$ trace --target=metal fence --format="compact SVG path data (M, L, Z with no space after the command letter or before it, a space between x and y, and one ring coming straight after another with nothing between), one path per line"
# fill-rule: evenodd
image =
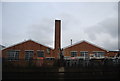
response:
M93 59L89 60L79 59L75 60L77 59L72 60L74 59L70 60L64 60L64 67L95 67L99 66L97 67L104 66L119 66L120 64L120 59Z
M22 60L12 61L4 60L2 61L3 63L2 62L3 66L9 67L12 66L16 66L21 67L21 66L25 67L29 66L28 67L32 66L35 67L39 67L48 66L46 67L51 66L55 66L62 67L60 66L67 67L93 67L108 66L119 66L120 64L120 59L85 59L87 60L81 59L76 59L62 60L63 61L59 60L55 60L57 59L52 60L48 60L44 59L40 60L36 59L27 61L25 60L24 60L20 59Z

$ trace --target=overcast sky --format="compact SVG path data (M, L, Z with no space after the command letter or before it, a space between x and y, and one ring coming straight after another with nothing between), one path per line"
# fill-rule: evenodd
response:
M86 40L92 43L109 50L114 50L118 49L118 3L116 2L68 2L57 3L53 2L44 3L40 2L39 3L31 2L33 3L27 2L17 2L11 3L8 2L0 4L1 7L2 5L2 9L0 6L0 10L2 10L2 14L0 11L0 17L3 17L0 21L2 24L0 27L2 27L2 45L8 46L21 42L25 40L30 39L37 41L40 43L54 48L54 35L55 19L57 19L61 20L62 34L62 47L66 47L66 46L70 45L70 39L72 39L74 44L75 43L84 40Z

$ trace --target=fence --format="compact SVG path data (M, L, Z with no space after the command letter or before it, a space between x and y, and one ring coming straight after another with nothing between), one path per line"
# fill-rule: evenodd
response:
M64 67L94 67L107 66L105 67L110 66L112 67L113 66L119 66L120 64L120 59L92 59L88 60L80 59L73 59L69 60L64 60Z
M60 67L58 66L69 67L93 67L108 66L119 66L120 64L120 59L86 59L88 60L80 59L76 59L62 60L63 61L59 60L55 60L57 59L52 60L48 60L44 59L40 60L36 59L27 61L25 60L24 60L20 59L22 60L13 61L3 60L3 64L2 62L3 66L9 67L12 66L22 67L20 66L24 67L28 67L26 66L31 67L43 67L48 66L46 67L51 66L55 66Z
M114 80L119 78L120 66L119 68L120 63L120 59L95 59L89 60L79 59L75 60L77 59L73 60L33 60L27 61L23 60L15 61L11 61L3 60L3 66L4 64L3 73L3 79L21 79L52 79L60 79L61 81L61 78L66 79L87 79L96 79L96 78L101 80L103 78L111 79L112 78ZM64 69L64 71L63 72L59 72L59 69L62 65ZM20 68L15 68L17 67L8 68L12 66L15 66L20 67ZM25 68L22 68L21 69L21 64L23 66L25 66ZM51 67L48 67L49 66Z

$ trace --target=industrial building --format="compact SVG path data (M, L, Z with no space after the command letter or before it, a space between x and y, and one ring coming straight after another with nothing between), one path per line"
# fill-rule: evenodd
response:
M53 65L54 61L54 60L59 59L60 59L62 55L64 58L64 60L81 59L85 60L88 59L102 59L116 56L119 52L115 51L110 51L93 44L87 41L81 41L75 44L73 44L69 46L62 48L61 47L61 20L55 20L55 44L54 49L39 43L35 41L31 40L24 41L18 44L16 44L12 46L6 48L2 50L2 55L3 59L16 65L23 66L27 66L29 61L34 60L33 63L36 65L40 66L44 64L51 65ZM46 39L47 41L47 38Z
M91 42L85 41L81 41L77 43L64 48L63 50L64 54L64 58L68 59L67 58L75 57L79 59L89 59L90 57L90 59L94 58L99 59L104 58L107 53L107 50L105 49L90 43Z

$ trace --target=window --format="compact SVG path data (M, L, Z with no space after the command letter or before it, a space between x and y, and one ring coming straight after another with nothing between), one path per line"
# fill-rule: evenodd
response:
M71 57L76 57L77 56L77 52L76 51L72 51L71 53Z
M29 60L33 59L33 51L25 51L25 60Z
M95 51L97 52L93 52L95 55L95 57L104 57L105 52Z
M8 51L8 60L19 60L19 51L17 50L12 50Z
M80 54L82 57L88 57L88 52L86 51L81 51Z
M38 57L44 57L44 51L40 50L42 51L37 51Z

